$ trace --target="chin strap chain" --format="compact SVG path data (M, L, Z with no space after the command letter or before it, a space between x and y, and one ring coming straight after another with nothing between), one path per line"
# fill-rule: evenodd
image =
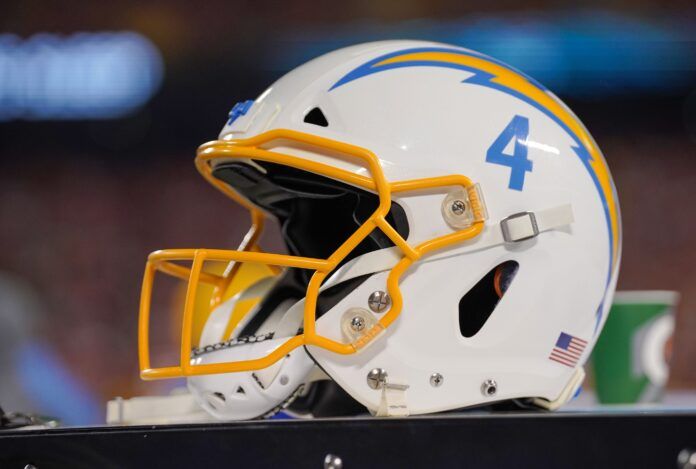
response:
M118 397L107 402L107 424L114 425L140 425L208 422L217 420L202 409L192 394L181 388L171 395L157 396L141 396L128 399ZM272 331L263 334L242 336L192 349L191 354L192 358L220 350L242 345L261 342L273 339L276 333ZM286 398L276 406L254 419L265 419L270 418L289 407L303 392L306 384L301 384ZM299 329L296 333L301 334L303 329ZM263 388L262 382L258 384Z
M256 418L255 420L259 420L268 419L274 416L280 412L286 409L303 393L304 389L304 383L295 389L285 400L275 407L267 412Z
M179 393L166 396L143 396L126 399L118 397L107 402L107 425L146 425L213 422L217 420L202 409L193 395L181 389ZM276 406L254 419L257 420L270 418L289 407L304 391L305 385L301 384L284 400Z
M264 342L262 341L273 339L275 332L268 332L268 333L257 335L249 335L232 338L226 341L220 342L213 344L203 346L198 348L194 348L191 352L191 357L196 357L206 353L210 353L219 350L229 348L240 345L251 343Z

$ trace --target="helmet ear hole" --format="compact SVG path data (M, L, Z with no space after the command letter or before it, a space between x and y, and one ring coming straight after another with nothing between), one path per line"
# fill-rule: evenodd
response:
M518 270L519 264L515 261L506 261L492 269L467 292L461 299L459 303L459 325L461 335L468 338L472 337L480 331L490 317L498 303L510 286Z

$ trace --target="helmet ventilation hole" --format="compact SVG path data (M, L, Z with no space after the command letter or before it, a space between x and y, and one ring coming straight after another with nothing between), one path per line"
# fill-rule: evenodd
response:
M246 393L242 386L237 386L239 387L235 390L235 394L245 395Z
M226 405L226 399L225 395L219 392L211 392L213 393L208 393L205 399L207 405L211 408L216 411L220 411L224 409Z
M317 107L312 109L305 115L304 120L305 123L311 124L323 127L328 127L329 123L321 109Z
M462 297L459 303L459 325L461 335L468 338L472 337L480 331L490 317L498 303L510 286L518 270L519 264L514 261L507 261L493 268Z

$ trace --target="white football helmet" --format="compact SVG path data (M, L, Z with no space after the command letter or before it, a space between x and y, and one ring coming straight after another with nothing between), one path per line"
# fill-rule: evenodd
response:
M246 419L268 415L287 407L302 413L320 415L343 413L356 402L376 415L423 414L512 400L552 409L570 400L583 381L583 366L606 320L617 278L621 249L621 224L616 192L603 155L581 122L557 97L531 78L495 59L456 46L416 41L384 41L345 48L314 59L282 77L255 100L235 104L218 139L200 147L196 161L200 173L216 187L251 211L253 226L239 250L175 249L151 253L146 267L140 311L140 366L143 379L187 376L189 389L203 408L219 419ZM156 270L188 281L179 364L157 368L150 364L149 321L153 280ZM265 217L278 220L289 255L262 253L257 241ZM201 332L195 332L195 304L205 285L214 287L210 311ZM241 273L247 264L263 265L267 273L241 282ZM224 263L224 272L208 267Z

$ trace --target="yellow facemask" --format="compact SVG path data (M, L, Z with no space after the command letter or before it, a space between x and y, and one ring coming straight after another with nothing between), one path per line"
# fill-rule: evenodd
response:
M156 251L149 255L146 265L141 294L139 325L139 355L141 378L146 379L172 378L208 374L259 370L270 366L298 347L305 345L317 346L339 354L354 354L377 337L394 322L401 312L403 304L398 281L410 265L426 254L457 244L477 236L484 228L485 208L477 186L466 176L453 175L393 182L387 182L378 157L367 149L329 139L291 130L276 129L247 139L221 140L206 143L199 148L195 162L198 170L211 184L251 212L251 227L238 250L198 249L171 249ZM377 209L326 259L264 253L257 244L264 225L264 213L222 181L213 176L215 162L235 160L253 160L281 164L337 180L376 193L380 201ZM304 307L303 332L290 338L265 356L254 359L222 363L193 364L191 358L191 349L202 328L194 313L201 285L212 286L211 311L229 296L232 284L239 284L241 266L250 263L267 266L269 274L277 274L283 266L314 270L307 287ZM375 229L381 230L401 252L402 256L387 276L387 291L391 298L391 308L374 324L349 343L339 342L317 334L315 325L317 300L321 285L343 260ZM385 219L391 208L392 194L438 188L461 191L467 199L468 221L457 231L411 246ZM177 366L152 367L150 363L149 331L151 302L154 278L157 271L187 281L180 346L180 362ZM368 175L360 174L323 163L281 153L267 149L280 142L329 154L334 158L363 166ZM205 271L205 262L226 263L226 268L220 273ZM252 308L251 303L237 312L236 321Z

